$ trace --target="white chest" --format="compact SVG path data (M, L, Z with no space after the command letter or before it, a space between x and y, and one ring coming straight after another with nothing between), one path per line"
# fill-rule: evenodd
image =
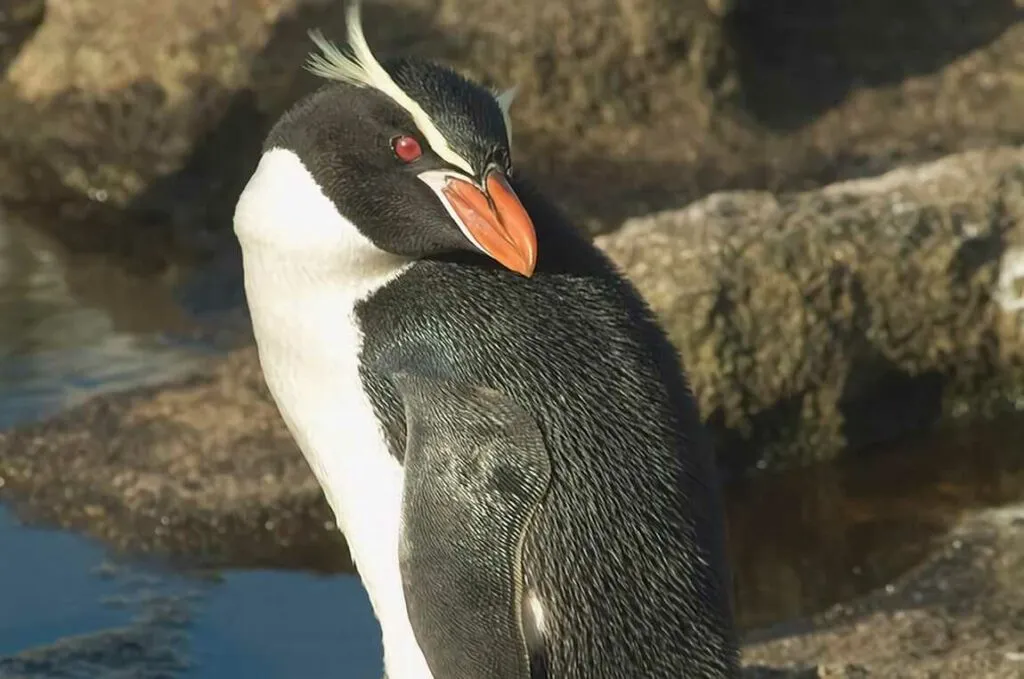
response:
M404 472L390 452L357 370L363 337L354 318L354 304L402 273L410 261L379 250L349 221L339 213L295 155L281 148L265 153L236 206L234 225L242 248L246 295L264 376L286 424L319 481L345 537L382 629L386 670L390 679L433 679L409 623L399 567L398 546Z
M352 312L353 301L340 295L322 292L289 301L285 308L255 304L251 310L261 363L268 386L288 427L318 479L347 542L382 629L388 676L392 679L430 679L431 675L409 625L399 567L398 552L403 480L403 469L391 454L371 404L362 387L358 371L361 336Z
M316 293L291 300L282 308L274 304L249 302L263 374L283 418L307 459L343 529L351 541L355 542L362 524L373 522L360 499L379 505L396 500L383 491L402 481L402 469L390 454L370 402L363 390L358 369L362 338L352 314L352 301L339 294ZM250 300L265 299L258 294L249 294ZM369 487L376 488L376 493L359 491ZM352 544L353 551L359 551L359 544Z

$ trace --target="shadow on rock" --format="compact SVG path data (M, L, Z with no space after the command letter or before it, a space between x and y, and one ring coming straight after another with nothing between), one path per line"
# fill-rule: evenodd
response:
M741 2L725 23L738 59L737 70L746 107L763 124L782 130L797 128L841 102L853 88L899 83L910 77L930 73L996 38L1023 16L1015 0L978 0L935 2L931 0L905 0L901 3L878 0L750 0Z
M906 436L930 430L943 419L943 393L950 386L951 377L934 370L915 375L901 369L898 364L880 355L866 357L853 364L850 369L851 377L859 376L857 388L852 388L849 383L837 403L842 420L841 434L851 452L861 451L874 444L898 440Z
M25 42L32 36L42 23L45 15L45 0L12 0L4 3L0 10L0 78L5 73Z

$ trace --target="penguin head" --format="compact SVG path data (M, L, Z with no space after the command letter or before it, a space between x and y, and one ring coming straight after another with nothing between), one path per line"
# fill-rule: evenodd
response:
M306 68L329 82L288 111L269 132L260 163L236 206L235 230L242 242L255 240L281 250L307 250L365 260L383 253L412 260L458 250L482 253L511 270L530 277L535 267L537 246L533 223L509 182L512 170L508 110L513 92L496 95L447 68L420 60L398 59L379 62L370 51L361 28L358 2L350 2L347 13L348 45L339 49L317 32L310 33L320 52L311 56Z

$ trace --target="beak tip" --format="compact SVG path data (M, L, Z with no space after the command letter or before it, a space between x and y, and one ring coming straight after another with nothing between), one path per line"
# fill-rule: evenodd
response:
M504 176L496 172L491 172L486 179L486 193L471 183L460 180L450 181L441 194L458 216L464 232L471 236L474 245L506 268L527 278L534 276L537 257L537 237L533 222Z
M521 260L517 262L507 262L502 265L504 269L515 273L525 278L532 278L535 272L535 263L525 260Z
M535 272L536 266L536 249L535 244L531 244L531 247L524 248L522 255L522 260L520 265L517 269L517 272L528 278L532 278Z

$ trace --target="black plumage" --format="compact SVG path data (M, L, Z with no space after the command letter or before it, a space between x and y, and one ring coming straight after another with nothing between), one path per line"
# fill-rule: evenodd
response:
M551 485L524 538L522 573L547 606L546 653L551 678L690 677L730 677L735 673L736 655L728 593L729 579L722 540L722 511L713 464L692 394L681 372L676 353L634 289L605 258L535 192L520 182L514 186L536 226L539 256L535 276L526 280L478 256L424 259L356 309L366 336L363 381L391 438L395 455L405 455L406 410L391 375L407 372L495 390L535 420L551 460Z

